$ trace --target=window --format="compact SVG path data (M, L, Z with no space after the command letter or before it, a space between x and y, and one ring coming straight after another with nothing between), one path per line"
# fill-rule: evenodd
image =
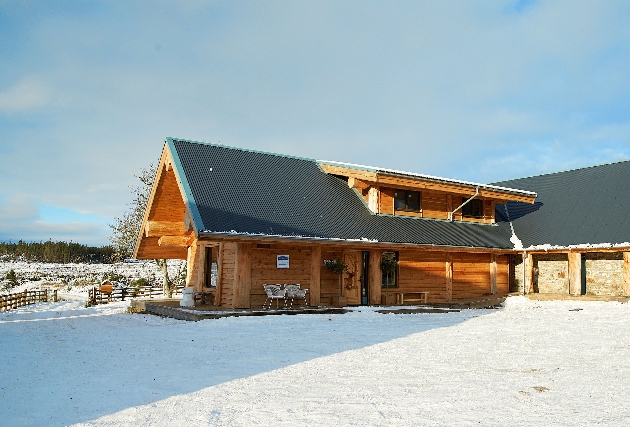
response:
M483 201L479 199L473 199L462 207L462 214L464 217L483 218ZM462 199L462 203L469 199L464 197Z
M218 262L217 264L218 247L206 247L206 274L205 287L216 288L217 284Z
M394 288L398 287L397 279L398 275L398 252L383 252L381 260L382 284L382 288Z
M394 192L394 209L400 211L420 211L421 201L421 195L419 191L415 191L395 189Z

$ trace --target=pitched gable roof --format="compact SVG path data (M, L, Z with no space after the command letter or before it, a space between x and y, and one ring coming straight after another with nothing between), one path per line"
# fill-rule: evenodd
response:
M167 143L178 179L183 189L184 200L192 216L195 228L199 235L234 234L299 238L368 241L387 243L406 243L422 245L494 248L511 248L509 227L418 218L375 215L369 210L360 196L343 181L324 172L314 160L279 155L169 138Z
M525 248L547 245L565 247L573 245L599 245L603 244L622 245L630 241L630 222L628 216L630 209L630 160L616 163L595 166L555 173L499 182L495 184L537 192L538 196L537 201L532 205L515 202L508 202L507 209L517 235L521 240ZM506 215L502 207L497 207L497 212Z

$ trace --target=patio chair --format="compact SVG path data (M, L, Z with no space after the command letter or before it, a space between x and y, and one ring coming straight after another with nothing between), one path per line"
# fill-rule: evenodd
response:
M286 289L281 289L281 284L263 284L264 289L267 295L267 297L263 305L263 310L265 307L265 303L266 305L268 300L269 304L267 310L269 310L272 302L275 298L276 302L276 309L278 309L278 302L281 298L284 303L284 307L286 307Z
M284 288L286 292L287 298L291 298L291 302L290 309L293 305L294 299L304 299L306 308L308 306L308 302L306 298L306 294L309 289L300 289L300 284L286 284Z

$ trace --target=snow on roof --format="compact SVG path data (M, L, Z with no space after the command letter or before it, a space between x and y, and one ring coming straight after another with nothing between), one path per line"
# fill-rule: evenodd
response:
M368 171L376 173L405 176L433 181L448 183L473 187L478 187L484 189L514 194L536 197L537 193L530 191L522 190L511 188L460 180L440 177L429 175L384 168L363 165L343 162L323 160L318 160L318 163L326 164L334 166L341 166L354 169Z

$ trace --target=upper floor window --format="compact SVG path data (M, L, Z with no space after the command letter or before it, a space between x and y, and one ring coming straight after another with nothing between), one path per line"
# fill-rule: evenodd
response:
M462 216L464 217L483 218L483 201L479 199L473 199L462 207ZM463 197L462 199L462 203L466 202L469 198Z
M421 195L419 191L403 190L399 189L395 189L394 194L394 209L400 211L420 211L421 201Z

